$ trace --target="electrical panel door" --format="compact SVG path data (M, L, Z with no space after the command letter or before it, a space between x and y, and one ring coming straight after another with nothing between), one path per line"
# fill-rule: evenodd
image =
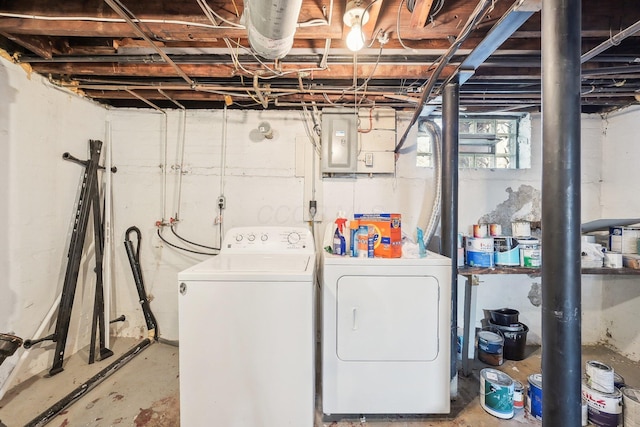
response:
M344 109L323 109L322 114L322 173L356 173L357 148L357 117L354 112Z

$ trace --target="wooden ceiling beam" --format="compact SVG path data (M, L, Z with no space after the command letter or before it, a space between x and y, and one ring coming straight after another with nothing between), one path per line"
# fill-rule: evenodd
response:
M0 18L0 31L16 34L24 34L54 36L111 38L132 37L138 37L134 30L125 22L62 21L46 21L30 19L8 18ZM239 37L246 38L246 31L238 29L230 30L223 30L198 27L190 28L184 25L168 24L148 24L144 26L160 40L183 40L210 41L218 39L222 35L229 37Z
M37 55L45 59L52 59L54 50L52 41L47 37L24 35L19 35L11 34L6 32L0 31L0 35L3 36Z
M171 78L176 76L175 71L170 65L158 63L150 64L70 63L43 63L32 63L33 70L44 75L50 74L60 76L76 76L140 77L157 78ZM415 64L359 64L357 71L358 78L363 79L368 78L373 72L373 78L390 78L423 79L428 77L431 72L428 66ZM298 66L290 63L282 66L282 72L288 73L287 77L291 79L297 79L296 71L300 70L303 74L305 79L353 79L353 65L349 64L330 65L326 70L310 69L308 64L302 64ZM239 75L230 64L179 64L181 69L191 78L231 78ZM455 67L449 66L443 73L443 77L447 77ZM250 69L258 66L258 64L244 64L245 68Z
M368 35L369 40L376 36L376 32L378 27L378 23L381 9L383 4L383 0L371 0L373 1L368 8L369 20L363 27L363 33Z
M25 34L45 36L90 37L104 38L139 37L126 22L104 22L67 20L47 21L33 19L7 18L0 17L0 31L15 34ZM156 23L144 23L143 28L148 31L150 36L162 41L215 41L222 38L247 38L247 32L244 28L212 28L210 23L200 20L193 22L199 25L185 25L173 23L180 18L165 18L174 22ZM337 39L342 37L342 31L333 29L327 26L297 28L296 38L307 39Z
M410 26L413 29L419 28L423 28L427 21L433 2L433 0L416 0L414 8L411 13Z
M107 91L85 90L84 94L92 99L123 100L133 100L140 99L130 93L133 92L140 97L150 101L167 101L167 97L154 90L137 90L129 92L124 90L112 91ZM333 93L307 93L303 94L278 95L277 102L285 103L294 102L309 102L326 103L327 99L333 102L349 103L354 101L354 93L339 94ZM189 101L218 102L225 102L224 94L191 90L185 90L183 91L163 91L172 99L180 102ZM367 94L366 98L368 102L383 103L398 103L396 99L388 98L381 94ZM246 101L253 101L251 97L245 93L231 94L232 99L237 102ZM276 98L270 97L269 102L273 104ZM358 92L357 96L359 100L362 95Z

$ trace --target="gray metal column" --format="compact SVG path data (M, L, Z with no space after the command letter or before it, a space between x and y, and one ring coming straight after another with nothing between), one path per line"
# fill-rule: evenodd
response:
M442 105L443 109L442 121L443 125L442 171L442 197L441 216L442 254L452 259L451 275L452 304L451 309L451 378L455 376L457 368L456 364L457 318L457 245L458 223L458 153L459 105L459 85L457 81L447 84L444 89Z
M542 284L543 288L542 325L543 425L570 427L581 425L581 285L580 230L581 185L580 178L580 96L581 0L544 0L542 10L542 111L543 133L542 204Z

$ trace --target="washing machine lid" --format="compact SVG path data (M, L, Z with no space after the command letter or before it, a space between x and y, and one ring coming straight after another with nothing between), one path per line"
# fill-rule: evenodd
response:
M312 280L315 264L315 254L265 253L240 254L236 253L221 253L221 254L204 261L178 274L178 280L216 280L239 281L301 281Z

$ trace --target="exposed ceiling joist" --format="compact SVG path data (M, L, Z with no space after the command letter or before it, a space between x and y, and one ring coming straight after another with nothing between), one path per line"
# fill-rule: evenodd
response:
M362 0L371 18L365 30L366 45L356 56L345 48L343 18L346 0L303 0L292 49L281 61L271 61L252 54L242 20L244 0L174 0L170 2L135 2L131 0L50 0L28 1L0 0L0 47L16 60L63 86L81 87L84 94L108 105L150 107L137 96L167 108L176 108L175 101L186 108L217 108L226 104L219 86L234 94L232 107L265 108L255 93L255 80L262 96L269 97L268 108L291 107L295 102L312 101L327 104L352 104L356 98L361 105L382 105L413 110L435 70L438 58L447 52L480 1L434 0L412 0L413 14L404 0ZM461 101L476 111L534 108L539 105L541 43L540 0L495 0L433 83L436 90L457 71L462 72ZM640 32L636 30L640 17L640 2L625 0L582 0L583 112L600 113L640 102ZM201 9L203 3L217 16L214 24ZM109 3L125 6L125 14ZM239 95L248 91L257 100ZM171 99L158 92L160 87Z
M433 0L416 0L415 5L411 13L410 26L412 28L420 28L424 27L426 23L433 4Z

